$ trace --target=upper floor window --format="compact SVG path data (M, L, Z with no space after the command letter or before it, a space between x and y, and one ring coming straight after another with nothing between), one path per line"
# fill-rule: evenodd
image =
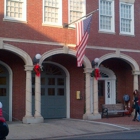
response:
M114 14L114 0L99 0L99 30L102 31L109 32L113 32L115 31Z
M123 34L129 34L134 35L134 4L125 3L121 2L120 5L120 33Z
M84 0L69 0L69 23L70 23L84 16L85 16L86 12L86 1ZM74 24L73 25L74 27Z
M4 19L15 20L21 21L19 20L24 21L26 21L26 0L5 0L5 8L4 15Z
M62 25L62 0L43 0L43 23L45 24L58 25Z

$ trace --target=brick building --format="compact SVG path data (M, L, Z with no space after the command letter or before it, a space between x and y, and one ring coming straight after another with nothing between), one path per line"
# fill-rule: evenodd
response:
M32 123L43 122L43 119L52 118L65 118L94 119L101 118L100 112L102 104L107 104L123 102L124 93L130 95L130 99L132 99L132 93L134 89L138 89L139 84L138 79L140 72L139 68L140 62L139 54L140 32L139 28L140 22L139 12L140 2L139 0L0 0L0 100L3 104L3 113L5 118L10 121L15 120L23 120L24 123ZM82 67L77 67L77 63L75 47L76 41L74 24L69 25L69 28L63 28L64 23L69 23L97 9L100 9L93 14L93 18L90 30L90 34ZM99 65L101 77L97 80L89 75L93 70L91 63L95 58L99 58ZM34 70L33 71L34 65L33 60L36 54L42 54L38 64L42 67L41 76L36 76ZM77 96L80 90L80 100Z

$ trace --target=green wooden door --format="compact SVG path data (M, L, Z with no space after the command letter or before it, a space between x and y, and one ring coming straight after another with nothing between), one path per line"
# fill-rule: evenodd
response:
M8 72L6 68L4 66L0 65L0 102L2 103L3 107L2 107L4 119L5 118L8 122L9 118L9 81Z

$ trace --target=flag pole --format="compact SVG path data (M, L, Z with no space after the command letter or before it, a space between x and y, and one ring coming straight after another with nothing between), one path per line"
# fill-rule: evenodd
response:
M97 9L84 16L70 23L69 24L65 23L63 25L64 28L68 28L68 26L76 22L81 19L90 15L98 11L100 9Z

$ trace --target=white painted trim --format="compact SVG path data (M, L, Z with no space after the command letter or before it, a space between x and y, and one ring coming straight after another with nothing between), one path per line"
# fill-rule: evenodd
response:
M74 47L73 48L77 45L75 44L67 44L63 43L51 42L43 41L31 40L23 39L9 38L4 38L0 37L0 40L6 41L9 42L7 41L12 42L19 42L24 43L39 44L51 45L58 46L65 46L65 45L70 47ZM86 49L91 48L89 49L104 50L115 51L120 50L122 52L135 52L139 53L140 52L140 48L139 50L137 49L138 50L134 49L130 49L116 48L115 47L113 48L108 47L104 46L87 46Z
M25 63L25 65L31 65L32 67L33 63L33 62L31 58L26 52L19 48L15 47L15 46L4 43L3 44L3 48L1 49L6 50L7 50L11 52L13 52L19 56Z
M111 69L105 68L106 67L100 66L100 70L103 73L107 74L109 77L107 79L110 79L111 78L111 79L116 79L115 73ZM104 79L104 78L99 78L99 81L100 79ZM106 78L105 78L106 79Z
M13 91L12 88L13 74L11 68L5 63L1 61L0 60L0 64L6 67L9 73L8 77L9 75L9 121L12 121L12 95Z
M41 55L43 56L40 58L39 64L41 65L46 58L56 54L66 54L65 50L62 48L58 48L60 49L55 49L48 51ZM85 68L92 68L90 60L85 56L83 60L83 65L84 63ZM76 57L76 51L72 50L68 50L67 54L68 54L72 55Z
M41 41L33 40L22 39L8 38L4 38L0 37L1 40L9 42L19 42L23 43L21 42L25 43L36 44L43 44L48 45L61 46L65 46L66 45L70 47L74 47L77 45L75 44L69 44L54 42Z
M64 70L64 71L66 75L66 118L70 118L70 75L68 71L65 67L60 64L54 62L48 61L46 62L42 62L45 63L53 64L59 67Z
M101 46L87 46L87 48L99 50L107 50L111 51L109 50L113 51L117 51L118 50L122 52L138 52L139 54L140 50L132 49L125 49L117 48L113 48Z
M133 5L135 2L135 0L120 0L120 2L132 3Z

